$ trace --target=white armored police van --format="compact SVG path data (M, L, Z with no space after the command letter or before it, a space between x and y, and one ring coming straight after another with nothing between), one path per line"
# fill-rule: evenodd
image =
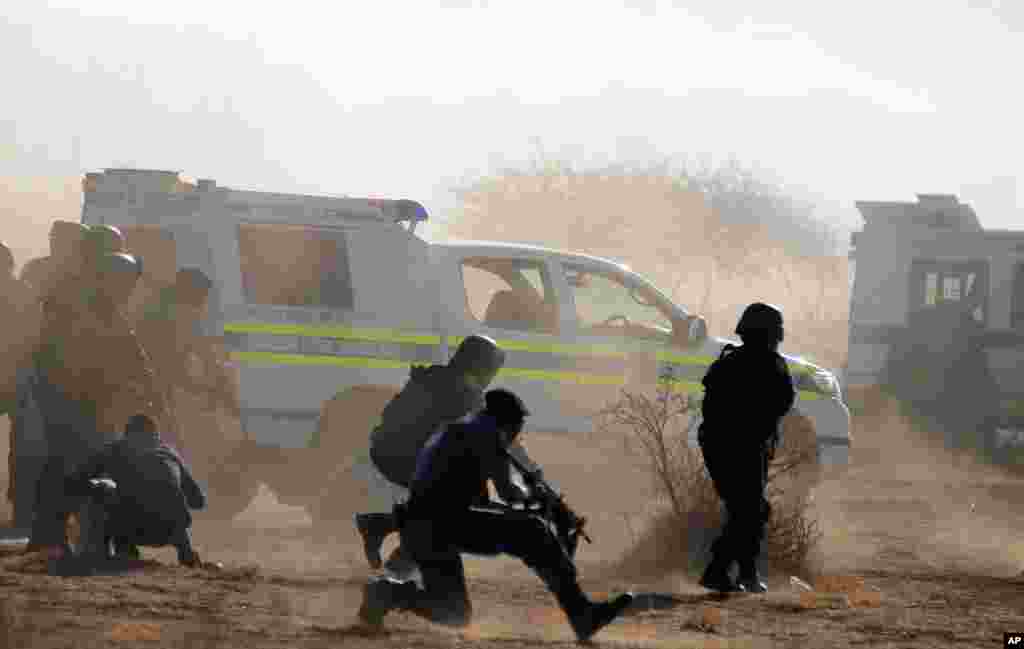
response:
M585 433L594 427L593 416L627 385L654 385L659 376L671 371L677 388L700 395L700 380L726 341L709 337L703 319L675 303L647 280L619 264L592 256L523 245L482 242L428 242L416 234L416 226L428 218L423 206L413 201L293 195L222 188L210 179L187 183L174 171L111 169L86 175L82 222L119 226L149 272L171 276L176 268L195 267L205 271L215 284L205 326L209 335L222 336L238 371L244 451L232 451L244 468L234 473L235 486L213 485L211 491L238 492L233 509L242 509L258 483L264 482L285 502L323 512L323 476L362 451L380 409L408 378L410 364L445 363L462 338L474 332L492 336L507 353L507 363L494 384L519 392L531 409L530 429L547 432ZM787 356L800 393L793 415L813 426L824 466L848 462L850 417L833 372ZM317 435L322 408L331 399L350 428L344 441ZM203 442L187 432L185 444Z

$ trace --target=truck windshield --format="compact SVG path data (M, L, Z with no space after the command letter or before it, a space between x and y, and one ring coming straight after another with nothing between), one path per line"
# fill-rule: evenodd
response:
M341 232L301 226L243 224L239 226L238 237L244 295L248 304L317 308L352 309L352 293L345 237Z

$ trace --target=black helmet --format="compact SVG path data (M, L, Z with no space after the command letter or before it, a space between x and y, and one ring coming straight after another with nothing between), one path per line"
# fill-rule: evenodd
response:
M742 338L751 337L761 339L767 338L773 342L782 342L784 337L783 316L781 310L772 305L758 302L749 305L744 311L735 329L735 333Z
M93 255L95 258L99 258L106 254L117 253L123 253L126 249L126 242L124 236L118 228L108 225L95 225L90 227L85 237L87 248L87 254Z
M141 263L132 255L125 253L113 253L104 255L99 261L97 267L98 274L107 275L114 275L122 273L131 273L137 276L141 273Z
M521 398L511 391L499 388L488 391L485 395L486 406L485 411L496 418L500 422L515 423L520 422L530 415Z
M491 337L475 334L465 338L460 345L451 359L449 365L454 368L466 371L485 371L492 374L497 372L505 363L505 354Z

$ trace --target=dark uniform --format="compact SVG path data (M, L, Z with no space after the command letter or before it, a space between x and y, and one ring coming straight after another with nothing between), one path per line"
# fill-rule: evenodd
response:
M198 269L186 268L178 271L174 284L161 289L147 305L137 325L137 331L141 344L150 356L163 392L176 415L177 409L174 404L177 389L204 399L211 411L221 406L235 413L239 407L237 388L232 376L221 360L215 346L202 336L197 329L202 319L212 285L210 279ZM185 447L180 422L174 421L168 427L178 443ZM191 368L192 359L197 359L202 367L197 376Z
M206 504L206 497L175 449L163 443L153 421L145 416L135 416L129 421L124 438L110 443L101 451L90 458L67 479L66 490L69 494L80 493L90 479L105 477L112 479L116 485L116 501L105 506L104 537L110 539L119 554L138 557L138 546L174 546L177 550L179 562L185 565L197 565L198 558L192 547L190 532L192 521L190 509L202 509Z
M381 578L368 583L359 617L368 624L379 625L389 609L408 610L437 623L463 627L471 621L471 608L460 554L465 553L489 556L507 554L521 559L544 581L567 615L576 635L584 641L613 620L632 600L632 595L623 595L610 602L592 603L580 588L572 559L542 520L527 511L519 511L489 500L487 482L492 481L500 497L510 504L526 502L528 496L511 482L507 447L522 430L527 411L518 397L503 389L488 392L486 409L468 422L453 423L432 436L419 455L408 502L399 509L402 544L419 567L424 588L420 589L415 582Z
M370 457L375 467L390 482L406 489L410 486L416 465L417 456L429 437L442 427L484 408L483 393L504 363L504 353L489 337L475 335L465 338L448 364L412 368L409 380L400 392L384 409L380 424L372 431L370 439ZM386 536L399 530L392 513L356 514L355 521L363 540L368 562L376 569L381 565L380 548ZM393 570L401 567L401 552L388 561Z
M727 518L723 531L712 547L713 558L700 582L712 590L762 592L766 590L757 572L757 560L771 508L765 496L768 464L778 442L780 421L793 405L795 398L794 386L784 359L776 350L783 337L782 314L772 306L756 303L746 309L735 331L744 343L741 347L726 346L719 359L712 364L703 380L705 390L699 439L707 469L726 510ZM733 581L728 572L734 560L739 564L739 584Z

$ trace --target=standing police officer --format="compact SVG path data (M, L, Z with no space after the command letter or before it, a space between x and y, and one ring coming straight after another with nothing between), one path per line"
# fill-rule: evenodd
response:
M720 357L712 364L703 380L705 391L702 407L703 418L699 431L699 440L707 469L726 510L727 520L721 534L711 547L713 557L700 582L706 588L723 592L763 592L767 590L758 573L757 560L771 510L765 495L768 464L778 442L780 421L793 405L795 398L794 386L785 361L777 350L784 337L782 313L776 307L755 302L745 309L735 330L743 344L738 347L726 345ZM739 566L738 584L728 573L734 560Z
M383 410L381 422L371 433L370 458L375 468L395 488L396 496L403 498L412 481L418 454L429 437L445 424L453 422L484 408L483 393L504 363L505 355L492 338L480 335L471 335L462 342L447 365L413 366L409 380L398 395ZM399 531L394 516L389 512L356 514L355 521L363 540L368 563L376 569L382 565L380 549L386 535ZM406 567L400 550L388 560L389 568L400 571Z
M140 263L130 255L115 252L96 259L79 280L65 280L63 295L52 300L47 310L41 344L36 356L38 377L32 390L43 416L49 459L39 481L36 514L29 547L50 546L58 556L63 546L66 503L63 492L64 477L106 441L116 437L133 414L142 413L159 420L166 414L165 406L147 357L119 309L134 289L140 273Z
M511 482L508 448L523 429L527 411L521 400L509 391L498 389L487 393L485 410L466 423L452 423L431 437L418 457L408 502L400 510L400 541L419 568L424 588L420 589L413 580L400 581L384 577L373 580L366 587L360 618L369 625L379 625L390 610L407 610L436 623L457 626L468 625L472 612L460 553L492 556L505 553L520 559L542 579L565 612L578 639L584 642L613 620L634 600L628 593L606 602L593 603L579 586L575 564L543 520L526 510L514 510L489 500L488 481L492 481L499 496L508 504L529 504L528 495Z

